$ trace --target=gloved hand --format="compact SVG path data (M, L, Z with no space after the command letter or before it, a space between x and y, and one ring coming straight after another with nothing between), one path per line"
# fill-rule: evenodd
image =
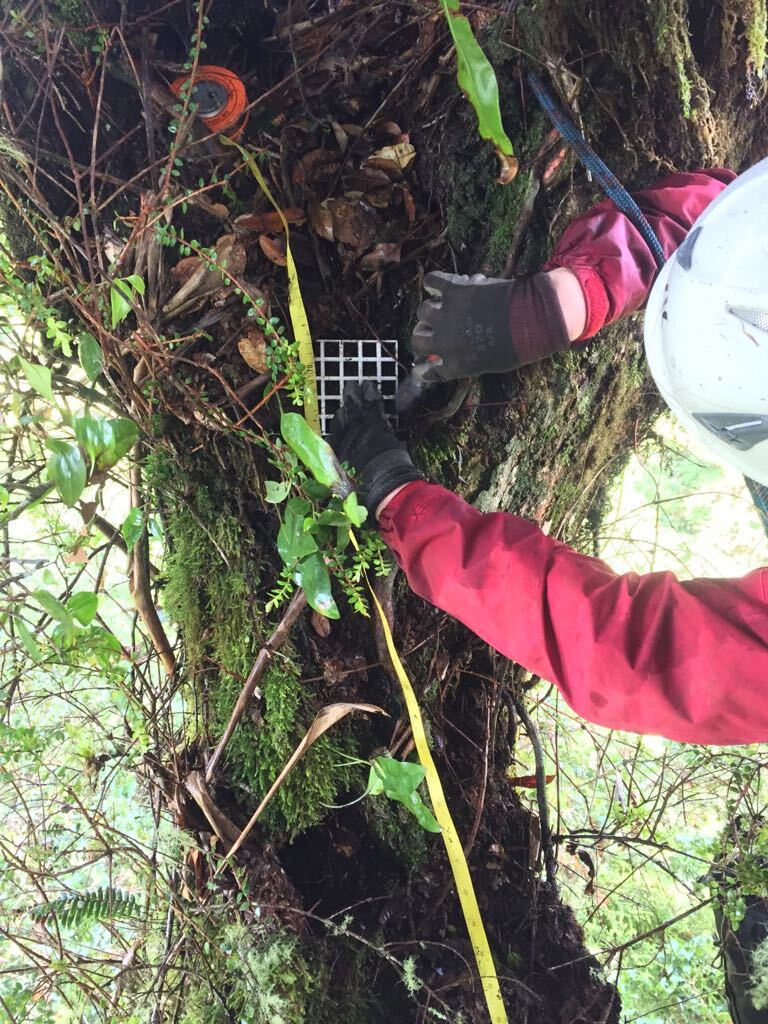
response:
M426 383L509 371L569 347L568 334L554 286L546 273L511 281L486 278L479 274L470 276L431 271L424 279L424 286L430 297L419 305L417 323L412 336L412 348L417 358L411 377L401 386L398 407L404 413Z
M362 385L350 382L345 386L342 405L330 424L329 441L339 461L345 462L356 472L358 480L362 483L362 497L372 520L380 503L393 491L405 483L426 478L413 465L404 443L397 439L384 414L382 397L376 384L366 380Z

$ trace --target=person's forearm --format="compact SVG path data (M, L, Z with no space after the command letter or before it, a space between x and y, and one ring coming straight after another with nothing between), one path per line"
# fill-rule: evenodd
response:
M704 743L745 743L768 739L768 570L760 570L740 580L697 580L681 583L670 573L619 576L601 561L584 556L544 535L536 525L506 513L484 515L441 487L420 482L406 485L381 512L380 528L415 592L457 618L502 653L557 685L567 702L586 719L608 727L662 734L672 739Z
M653 254L639 230L609 200L605 200L568 225L544 271L569 270L577 279L582 295L585 316L583 330L573 340L587 340L602 327L640 308L646 300L658 270ZM666 255L670 256L680 245L694 221L735 176L731 171L718 168L668 176L652 186L633 195L660 241Z

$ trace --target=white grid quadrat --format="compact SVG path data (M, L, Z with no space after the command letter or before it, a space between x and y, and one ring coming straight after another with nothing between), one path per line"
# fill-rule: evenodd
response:
M383 397L386 414L392 424L396 424L395 397L398 383L397 340L353 339L317 339L315 363L317 379L320 422L323 435L327 434L332 417L340 406L344 385L351 381L361 383L365 380L377 381Z

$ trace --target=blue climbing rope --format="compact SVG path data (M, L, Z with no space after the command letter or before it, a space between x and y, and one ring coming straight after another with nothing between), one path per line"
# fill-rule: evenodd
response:
M640 232L652 251L655 261L660 269L666 261L664 251L654 231L637 204L613 173L594 151L571 119L559 105L535 71L529 71L528 80L539 103L560 135L568 143L584 166L593 174L607 195L622 213L624 213Z

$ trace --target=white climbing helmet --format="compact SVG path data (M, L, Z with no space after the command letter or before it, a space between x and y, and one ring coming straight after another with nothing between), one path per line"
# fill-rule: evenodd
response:
M768 159L764 159L732 182L701 214L681 246L660 272L649 297L645 321L645 348L651 372L663 397L678 417L704 440L711 452L755 481L768 486Z

